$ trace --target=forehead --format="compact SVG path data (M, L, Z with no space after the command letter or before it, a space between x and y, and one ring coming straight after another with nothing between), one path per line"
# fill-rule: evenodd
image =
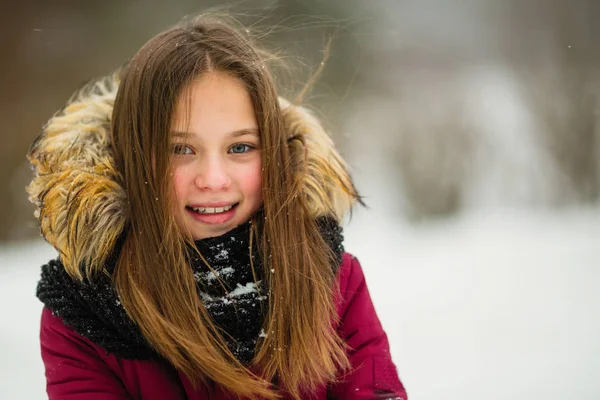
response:
M202 136L228 133L241 130L258 128L254 107L249 93L244 84L237 78L223 72L213 72L203 74L186 87L178 99L173 117L172 130L179 132L191 132Z

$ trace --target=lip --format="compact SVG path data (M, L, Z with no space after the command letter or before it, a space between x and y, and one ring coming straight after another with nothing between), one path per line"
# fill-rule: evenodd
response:
M236 202L228 202L223 201L219 202L212 202L200 203L192 204L188 205L188 207L193 208L220 208L230 206L231 206L238 203Z
M201 223L209 225L214 225L225 224L233 219L237 210L237 204L236 206L227 211L219 213L213 214L201 214L197 213L190 209L191 208L186 207L186 212L195 220ZM222 206L233 203L218 203L223 205L219 206L202 206L205 207L224 207ZM216 203L204 203L207 204L218 204ZM193 208L200 207L201 206L196 206Z

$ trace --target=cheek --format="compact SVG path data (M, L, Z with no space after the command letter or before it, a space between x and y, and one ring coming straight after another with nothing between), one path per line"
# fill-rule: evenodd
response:
M179 168L175 168L172 174L172 192L174 203L176 205L182 201L184 201L186 196L186 189L188 186L188 174L186 174L184 169Z
M246 168L241 175L239 180L241 188L244 193L244 197L252 198L259 202L262 200L262 185L261 166L260 162L256 162L251 168Z

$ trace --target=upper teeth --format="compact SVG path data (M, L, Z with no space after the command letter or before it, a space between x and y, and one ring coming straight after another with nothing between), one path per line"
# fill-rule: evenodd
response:
M194 211L200 213L204 213L208 214L213 213L219 213L230 210L234 206L232 205L229 206L216 208L212 208L208 207L204 208L200 207L201 208L193 208Z

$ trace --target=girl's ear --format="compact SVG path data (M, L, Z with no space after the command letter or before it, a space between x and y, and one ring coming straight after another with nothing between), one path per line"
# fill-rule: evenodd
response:
M361 201L353 183L347 165L335 148L334 142L319 122L306 108L292 104L286 99L279 97L283 120L286 131L292 159L292 165L310 214L314 217L327 216L334 216L340 223L355 201Z

